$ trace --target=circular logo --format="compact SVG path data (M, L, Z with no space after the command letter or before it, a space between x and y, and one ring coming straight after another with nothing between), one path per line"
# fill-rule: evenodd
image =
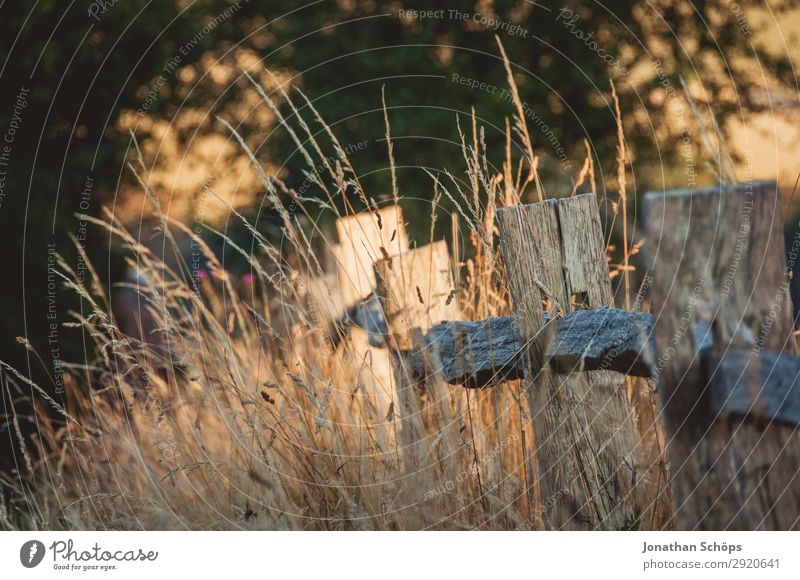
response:
M33 568L40 564L45 555L45 547L43 543L37 540L32 540L24 543L20 550L20 560L23 566L27 568Z

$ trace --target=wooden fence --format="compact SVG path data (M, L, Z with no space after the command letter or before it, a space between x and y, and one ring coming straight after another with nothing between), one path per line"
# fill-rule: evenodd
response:
M363 275L381 302L383 321L365 326L363 311L374 306L357 300L339 326L354 325L385 333L385 344L409 375L421 381L433 374L467 389L501 389L522 378L535 434L527 440L536 463L535 498L570 497L547 510L535 510L539 526L551 529L675 528L680 529L800 529L800 442L796 431L800 421L800 372L788 286L778 188L773 181L652 193L645 195L647 289L650 312L615 310L597 202L593 193L499 210L497 217L514 316L463 322L453 301L450 257L443 242L418 248L398 247L390 256L380 241L360 244L383 249L360 263L359 269L372 259L374 270ZM411 404L408 394L389 393L389 398ZM401 215L396 208L389 218L403 230ZM338 231L343 244L348 234L341 223ZM420 276L406 275L419 268Z

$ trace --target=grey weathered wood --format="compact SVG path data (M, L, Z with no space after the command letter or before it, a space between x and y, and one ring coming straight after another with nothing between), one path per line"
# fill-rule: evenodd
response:
M712 398L694 334L687 331L699 320L710 324L714 352L721 357L732 347L751 352L770 351L795 355L791 307L786 276L780 200L775 182L759 182L702 189L649 193L644 200L651 282L651 310L656 317L655 338L658 355L656 378L663 403L672 475L672 487L676 508L676 527L683 529L797 529L800 525L800 499L796 479L800 469L800 445L794 427L730 415L718 415L708 401ZM743 383L758 408L769 408L769 401L759 401L766 392L756 382L761 371L750 373Z
M637 524L639 487L636 474L640 463L639 438L627 398L625 378L605 370L559 376L544 367L546 347L557 326L552 321L556 314L564 314L583 307L611 306L613 301L603 238L595 195L586 195L500 209L498 215L503 254L525 359L525 388L532 411L542 498L561 498L552 508L541 512L542 524L549 529L621 529ZM545 311L553 317L545 324Z
M366 331L369 347L385 347L388 329L379 300L375 295L360 301L346 309L342 316L333 322L328 332L331 341L336 346L344 335L354 326L358 327Z
M546 348L545 358L556 372L567 373L582 370L609 370L636 376L649 377L655 359L649 339L652 328L652 317L647 313L632 312L609 308L576 311L557 321L555 336ZM524 362L516 319L512 317L493 317L479 321L465 321L445 322L432 326L423 342L430 348L435 348L442 365L442 377L450 384L460 384L470 388L480 388L523 377ZM430 373L436 369L423 369L423 358L419 352L411 352L410 359L415 374Z
M642 462L638 469L638 477L642 479L643 497L649 498L641 503L640 529L660 529L672 519L673 509L669 489L668 460L665 437L659 421L658 401L646 377L654 370L657 357L652 342L652 316L648 313L627 311L607 308L574 311L558 321L555 336L548 346L545 354L554 370L562 374L592 370L614 370L627 375L626 385L640 438Z
M721 354L710 354L703 363L710 386L710 413L717 417L741 416L764 422L774 421L786 423L795 426L800 425L800 358L767 351L763 351L754 356L754 352L737 349L731 349Z
M633 376L648 377L655 366L656 358L650 340L652 332L652 317L649 313L635 312L609 308L596 308L589 310L580 310L570 313L558 321L555 335L545 351L545 357L556 371L566 373L584 370L614 370Z
M714 416L739 415L800 425L800 358L764 351L757 353L730 348L721 356L714 352L709 325L701 320L695 326L695 342L701 346L696 354L706 377L710 377L708 393ZM603 307L576 311L557 321L555 336L546 348L545 356L554 371L561 374L593 370L611 370L634 377L650 378L658 374L657 359L652 338L653 320L651 314ZM440 371L447 383L473 388L480 388L523 377L524 364L516 321L513 317L493 317L479 321L455 321L434 325L422 339L426 347L436 352L442 369L424 369L424 358L418 350L407 354L414 373L420 375Z
M425 348L435 353L435 357L425 357L418 351L411 352L409 359L415 374L432 374L435 370L440 370L445 381L451 384L458 384L470 388L479 388L523 377L523 367L521 351L516 321L511 317L495 317L479 321L459 321L442 323L433 326L423 340ZM441 360L442 369L425 369L424 360Z

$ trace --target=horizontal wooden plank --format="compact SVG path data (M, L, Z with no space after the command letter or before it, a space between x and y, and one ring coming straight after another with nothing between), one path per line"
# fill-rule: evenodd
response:
M422 339L428 351L425 355L418 350L411 353L408 358L416 375L423 374L423 369L433 364L441 368L427 369L427 373L440 372L446 382L472 388L483 387L509 380L521 378L523 374L522 354L516 320L511 317L495 317L479 321L454 321L434 325ZM427 359L427 365L422 359Z
M329 325L326 337L334 348L338 345L342 337L348 334L351 326L356 326L366 330L370 347L386 347L386 337L388 333L387 325L378 298L373 295L347 308L342 316Z
M653 321L649 314L633 312L609 308L574 311L557 322L556 335L546 352L546 359L556 372L567 373L579 370L611 370L638 376L649 376L654 358L648 339ZM444 379L451 384L460 384L472 388L487 386L523 376L523 361L516 322L513 317L494 317L482 321L464 322L447 322L435 325L423 339L430 349L434 349L434 360L440 361L441 369L429 369L428 372L441 370ZM424 366L420 352L408 355L415 373L421 374Z
M767 351L756 353L738 349L729 349L723 354L713 353L710 326L702 321L695 325L695 343L701 346L697 355L705 374L709 409L714 417L747 416L757 420L774 421L800 425L800 358ZM653 318L649 313L627 311L611 308L597 308L573 312L558 320L554 337L546 349L546 359L554 372L564 374L583 371L610 370L633 376L655 378L660 370L652 339ZM472 388L482 388L522 377L524 366L516 320L512 317L495 317L484 320L444 322L433 326L421 340L427 350L425 356L419 349L402 354L415 375L440 373L447 383ZM372 345L382 346L386 329L378 304L368 301L350 311L350 322L367 329Z
M768 351L755 352L736 349L730 349L722 354L709 354L704 357L703 364L710 389L710 412L712 417L739 416L760 420L800 425L800 358Z
M657 361L650 339L652 332L652 316L648 313L628 311L605 307L573 312L558 320L555 336L546 349L545 357L555 371L563 374L584 370L612 370L634 376L649 377Z

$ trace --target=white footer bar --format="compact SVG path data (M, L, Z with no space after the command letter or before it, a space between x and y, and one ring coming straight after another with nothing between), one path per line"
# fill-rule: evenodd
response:
M175 574L197 574L188 578L245 578L229 575L258 573L263 578L370 579L421 580L431 578L506 580L515 577L578 577L651 578L691 577L714 578L800 578L800 534L785 532L752 533L748 532L607 532L590 533L562 532L209 532L1 532L0 537L0 571L3 578L70 578L86 577L124 579L160 578Z

